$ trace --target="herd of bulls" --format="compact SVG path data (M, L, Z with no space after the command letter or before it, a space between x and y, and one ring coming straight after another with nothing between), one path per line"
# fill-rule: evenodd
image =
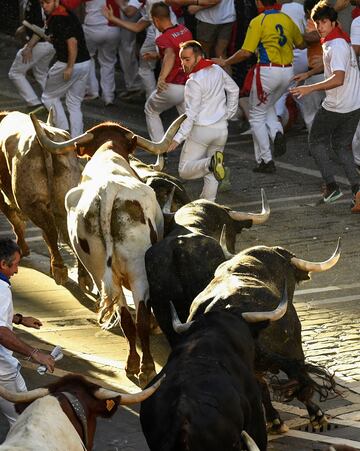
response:
M70 139L68 133L51 126L51 113L46 124L20 112L0 112L0 208L12 224L23 255L28 255L29 249L24 238L26 219L30 220L42 230L51 258L51 273L58 284L66 283L67 271L58 248L59 237L71 246L78 258L79 284L83 289L90 288L94 282L100 294L99 322L106 328L119 323L130 346L125 371L130 375L138 375L141 386L164 379L156 391L142 403L140 416L143 432L152 451L223 451L267 448L267 429L281 433L288 429L271 403L269 388L265 378L267 373L284 373L289 379L276 387L286 399L296 398L306 406L312 423L317 426L326 421L325 415L312 399L315 392L325 397L335 389L333 377L324 369L305 362L301 339L301 325L292 301L296 285L310 278L310 272L328 270L336 264L340 255L340 243L329 260L317 264L303 260L281 247L256 246L233 255L237 236L243 229L267 220L271 212L263 189L261 213L238 212L205 200L190 201L179 180L139 161L132 155L136 146L158 156L165 152L183 118L178 118L170 127L159 144L148 141L116 123L106 122L95 126L79 137ZM157 376L149 344L151 308L172 349L168 361ZM135 322L128 308L122 287L131 290L136 308ZM141 342L142 357L136 350L137 337ZM11 397L10 393L0 392L0 396ZM114 393L101 399L117 398ZM73 392L68 381L66 391Z

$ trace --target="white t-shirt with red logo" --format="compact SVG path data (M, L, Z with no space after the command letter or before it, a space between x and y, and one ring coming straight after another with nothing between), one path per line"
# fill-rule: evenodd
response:
M345 77L343 85L332 89L326 90L326 96L322 104L324 109L340 113L347 113L356 110L360 108L360 76L355 53L351 45L342 38L336 38L325 42L322 46L323 48L324 74L326 79L330 77L335 71L345 71Z

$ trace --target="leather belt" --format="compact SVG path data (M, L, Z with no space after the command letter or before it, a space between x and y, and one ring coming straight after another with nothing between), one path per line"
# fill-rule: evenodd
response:
M281 67L283 68L288 67L292 67L292 64L287 64L283 65L281 64L273 63L269 62L271 63L258 63L259 66L263 66L272 67L270 66L277 67Z

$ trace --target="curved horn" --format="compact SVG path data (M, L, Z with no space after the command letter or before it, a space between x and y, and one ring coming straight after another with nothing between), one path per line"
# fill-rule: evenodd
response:
M163 213L164 214L169 215L173 215L176 214L172 212L171 209L172 204L176 187L177 186L173 186L171 191L162 209Z
M231 210L229 212L229 216L233 219L237 221L248 220L252 220L254 224L261 224L265 222L269 218L270 214L270 208L265 191L262 187L261 189L262 205L262 209L261 213L251 213L239 212Z
M54 108L52 105L49 110L47 119L46 124L49 126L55 127L54 116Z
M164 169L165 165L165 159L163 155L162 154L158 154L157 157L155 164L150 164L150 167L155 171L161 172Z
M247 447L247 450L250 451L260 451L257 445L250 435L245 431L242 431L241 435Z
M5 399L9 401L14 403L21 402L31 402L37 399L49 395L49 390L45 388L38 388L30 391L22 392L13 392L6 389L0 386L0 396Z
M337 246L333 254L329 259L322 262L312 262L304 260L294 257L291 258L291 263L296 267L301 270L308 272L320 272L328 270L332 268L336 264L340 257L341 251L341 238L339 236Z
M173 328L176 333L181 334L187 331L194 322L194 321L188 322L190 323L182 323L179 318L176 310L175 307L171 301L170 302L170 307L171 311L172 321Z
M275 310L271 311L259 312L246 312L242 313L243 319L249 323L254 323L264 321L277 321L285 315L287 308L288 301L287 294L287 283L285 278L285 282L281 300L278 306Z
M137 145L144 150L154 154L161 154L167 152L169 146L172 140L179 128L182 122L186 119L186 115L184 114L176 119L170 126L166 132L163 138L160 142L153 142L149 140L138 135L134 135L137 139Z
M224 254L225 259L228 260L229 260L234 257L235 254L230 253L227 247L226 238L226 224L224 224L222 230L219 243L221 247Z
M50 139L45 132L43 128L40 124L35 114L29 113L34 126L36 134L40 144L43 148L47 150L51 153L57 155L61 155L75 150L75 143L79 144L83 144L88 142L93 139L93 135L90 133L85 133L75 138L66 141L60 142L55 142Z
M99 388L98 390L94 392L94 396L98 399L103 400L120 397L120 405L130 405L135 403L139 403L143 401L153 394L158 388L163 381L165 377L165 375L152 385L146 389L140 392L132 394L125 394L103 388Z

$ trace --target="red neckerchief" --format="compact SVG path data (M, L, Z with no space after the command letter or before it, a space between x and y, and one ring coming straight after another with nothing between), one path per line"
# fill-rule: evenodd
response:
M66 8L62 5L58 5L54 10L49 17L49 18L53 16L68 16L69 14Z
M194 67L189 74L189 75L203 69L211 66L214 64L216 64L211 60L202 58Z
M321 45L322 44L328 41L338 38L344 39L346 42L350 43L351 41L349 35L345 32L338 26L334 26L336 27L324 38L321 38L320 41Z
M281 6L283 6L279 4L275 4L273 5L269 5L258 8L258 13L260 14L267 10L281 10Z
M352 11L352 19L354 19L360 16L360 7L355 7Z

